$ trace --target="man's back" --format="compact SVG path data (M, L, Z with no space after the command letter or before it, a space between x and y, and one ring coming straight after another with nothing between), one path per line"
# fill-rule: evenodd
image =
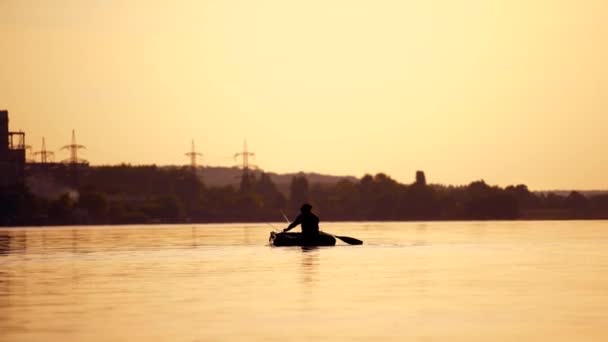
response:
M286 232L298 225L302 225L301 226L302 233L305 238L316 238L319 233L319 219L316 215L311 212L312 206L309 204L303 204L300 210L301 212L293 222L285 229L282 231Z
M297 217L296 222L299 222L301 225L302 233L305 235L318 235L319 231L319 219L316 215L311 212L302 213Z

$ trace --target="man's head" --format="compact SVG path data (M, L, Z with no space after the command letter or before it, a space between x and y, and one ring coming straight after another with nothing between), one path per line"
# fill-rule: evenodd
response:
M302 213L306 213L311 212L312 206L310 204L306 203L302 205L300 209Z

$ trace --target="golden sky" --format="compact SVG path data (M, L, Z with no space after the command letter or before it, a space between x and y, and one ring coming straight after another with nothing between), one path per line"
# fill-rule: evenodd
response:
M411 182L417 169L424 170L430 183L461 184L484 178L488 183L502 185L525 183L532 189L608 189L608 0L511 0L411 1L301 0L134 1L104 0L0 0L0 108L9 110L12 130L24 129L29 143L39 150L41 137L45 135L48 147L55 150L58 160L68 156L57 149L69 142L71 129L76 129L78 141L89 148L81 154L93 164L133 163L186 164L190 140L194 139L206 165L235 165L231 156L241 148L245 137L261 169L278 172L309 171L360 176L366 173L385 172L400 181Z

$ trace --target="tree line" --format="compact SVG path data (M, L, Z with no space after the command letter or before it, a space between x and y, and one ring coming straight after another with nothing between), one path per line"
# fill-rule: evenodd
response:
M154 166L94 166L79 174L72 189L56 198L39 197L25 184L0 189L0 224L7 226L34 225L169 223L202 222L265 222L282 220L281 210L294 217L302 203L309 202L323 221L426 220L502 220L525 219L593 219L608 218L608 195L585 196L577 191L567 195L531 192L524 184L501 187L488 185L482 179L463 186L450 186L427 184L423 172L418 172L415 182L408 184L399 183L386 174L366 175L356 181L345 179L332 184L310 184L304 175L292 177L288 193L281 192L266 173L255 174L244 172L238 185L211 187L205 185L191 168L161 168Z

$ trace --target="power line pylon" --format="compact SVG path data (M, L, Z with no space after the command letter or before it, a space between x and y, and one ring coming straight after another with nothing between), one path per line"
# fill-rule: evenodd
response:
M242 157L242 168L244 172L245 173L249 171L250 167L257 168L257 166L249 163L249 157L255 157L255 153L251 152L248 151L247 146L247 141L245 140L244 142L243 151L238 153L234 154L234 159L238 161L238 157Z
M87 161L83 159L78 158L78 157L77 153L79 149L85 149L87 148L83 145L79 145L76 143L75 130L72 130L72 137L71 144L63 146L61 150L67 149L70 153L70 157L69 158L62 161L63 163L74 164L83 164L87 163Z
M51 160L54 159L54 152L46 150L45 138L43 136L42 140L42 144L41 149L42 150L31 153L35 156L40 156L40 162L41 164L45 164L53 161Z
M26 163L35 163L35 157L32 146L30 145L25 145L26 157Z
M249 157L255 157L255 153L248 151L247 145L247 141L245 139L243 147L243 151L234 155L236 161L240 156L242 159L242 173L241 180L239 188L241 192L246 193L252 190L253 185L255 180L255 176L250 172L250 168L257 168L257 166L249 163Z
M192 169L196 169L197 167L197 157L202 157L202 154L197 152L196 153L194 139L192 139L191 146L191 151L184 154L190 158L190 164Z

